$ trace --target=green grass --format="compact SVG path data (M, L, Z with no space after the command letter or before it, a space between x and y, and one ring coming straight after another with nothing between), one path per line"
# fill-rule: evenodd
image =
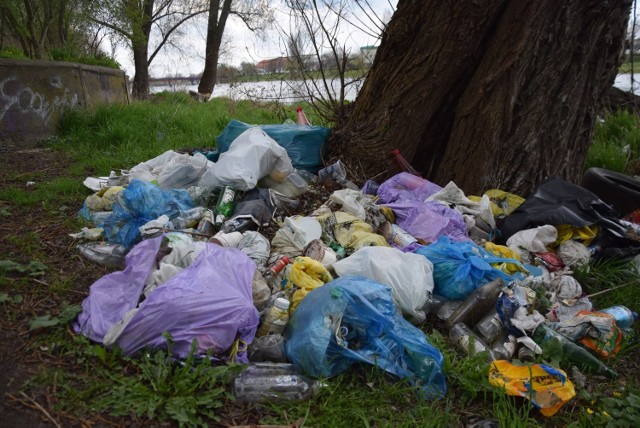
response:
M53 147L70 152L77 162L76 169L99 175L108 175L111 170L127 169L167 151L195 148L216 148L216 138L232 118L253 124L265 124L282 123L287 118L295 119L295 109L289 106L287 111L283 106L276 104L256 104L249 101L235 101L228 99L214 99L206 103L197 103L184 94L163 93L157 96L153 102L136 102L127 106L117 105L100 106L94 111L74 110L64 116L60 124L59 137L52 140Z
M621 110L607 115L604 120L597 124L594 133L593 141L589 150L588 158L585 164L585 170L592 167L598 167L631 175L639 173L636 169L640 158L640 117L625 110Z

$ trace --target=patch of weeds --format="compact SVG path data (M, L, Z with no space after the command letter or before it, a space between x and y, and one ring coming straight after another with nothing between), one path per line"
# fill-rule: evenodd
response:
M10 295L6 293L0 293L0 303L5 304L11 304L20 303L23 301L23 297L21 294L11 295Z
M97 410L106 412L113 416L127 416L133 414L139 417L165 422L170 421L182 426L208 426L211 421L220 422L220 417L215 413L231 396L227 391L226 385L237 370L230 366L214 366L208 358L199 359L194 356L195 345L188 357L182 364L177 364L171 357L170 351L159 351L143 354L139 359L123 358L135 375L121 373L105 372L106 379L102 381L105 388L92 398L91 406ZM99 358L105 360L109 351L105 351Z
M49 314L37 317L31 320L29 327L33 330L59 325L65 325L71 322L82 311L82 307L79 305L68 305L65 301L61 306L59 315L57 317L53 317Z
M30 261L27 265L14 262L10 260L0 260L0 271L8 273L15 272L23 274L34 277L43 276L46 272L47 267L42 262L36 261Z

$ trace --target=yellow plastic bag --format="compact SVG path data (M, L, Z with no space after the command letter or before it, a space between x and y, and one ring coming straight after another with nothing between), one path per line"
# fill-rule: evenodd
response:
M515 209L525 201L525 199L517 195L497 189L490 189L483 193L490 198L492 205L492 209L494 217L511 214Z
M575 396L575 387L567 377L565 371L543 364L516 366L505 360L493 361L489 371L489 381L493 386L502 387L508 395L520 396L531 400L544 416L552 416L566 403Z
M491 242L485 242L485 249L492 254L499 257L506 258L510 258L521 262L521 258L519 253L505 246L495 244ZM511 263L502 262L504 263L492 264L492 266L510 275L519 271L527 272L522 265Z
M297 288L292 295L290 313L292 313L305 296L314 289L334 279L321 262L315 260L309 257L296 257L292 263L289 275L289 280Z
M328 235L342 246L353 250L357 250L366 246L384 246L388 247L389 245L384 236L375 233L372 226L355 216L346 212L338 211L337 212L316 217L321 224L325 233Z
M558 246L564 242L571 240L578 240L587 247L597 235L599 231L599 227L595 225L579 227L567 224L555 226L558 232L558 236L556 240L552 245L552 247Z

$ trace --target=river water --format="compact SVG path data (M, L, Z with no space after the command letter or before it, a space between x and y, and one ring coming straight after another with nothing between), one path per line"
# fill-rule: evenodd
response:
M253 99L267 101L278 101L288 103L293 103L298 102L307 98L304 94L308 92L304 88L303 82L299 81L266 81L262 82L250 82L226 84L219 83L214 88L213 97L228 97L234 99ZM197 91L197 85L173 85L171 86L154 86L150 88L152 93L167 91ZM632 86L631 81L631 74L620 74L615 79L614 86L626 91L629 91ZM345 99L349 101L354 101L361 86L362 82L351 82L346 91ZM634 81L633 87L635 95L640 95L640 73L633 75ZM327 91L321 85L317 85L322 89L315 90L315 93L322 93L326 95ZM334 84L334 93L339 86Z
M250 99L266 101L278 101L288 103L294 103L307 99L306 95L309 91L305 89L303 81L264 81L262 82L249 82L226 84L219 83L215 85L212 97L228 97L234 99ZM192 91L197 91L197 85L182 85L181 84L168 86L152 86L150 89L152 93L167 91L179 91L183 92ZM349 101L354 101L362 83L350 80L346 88L345 99ZM326 98L327 90L323 86L318 84L313 92L317 94L322 93ZM335 81L331 90L334 97L340 85Z

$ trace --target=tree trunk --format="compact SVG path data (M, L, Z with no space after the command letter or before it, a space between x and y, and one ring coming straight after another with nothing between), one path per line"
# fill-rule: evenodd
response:
M140 100L144 100L148 99L150 95L149 88L149 75L147 59L148 51L148 43L142 44L134 44L132 47L133 51L135 72L132 87L132 98Z
M198 87L198 93L205 96L208 99L211 95L217 79L217 70L220 48L227 19L231 9L232 0L225 0L220 10L219 0L210 0L210 7L209 11L206 48L205 65Z
M154 4L154 0L145 0L142 7L142 19L138 26L134 24L132 41L131 39L135 71L132 87L132 95L134 99L145 100L149 98L149 71L148 48L151 29Z
M575 182L581 175L602 95L613 83L619 65L631 0L605 3L593 0L541 0L534 2L511 0L480 0L473 2L443 2L436 0L400 0L396 11L386 30L370 73L356 100L353 113L335 127L329 142L329 155L341 158L355 169L361 168L366 176L384 178L397 172L390 162L391 149L397 148L424 177L440 185L453 181L468 194L479 194L491 188L497 188L526 196L541 181L554 175Z

